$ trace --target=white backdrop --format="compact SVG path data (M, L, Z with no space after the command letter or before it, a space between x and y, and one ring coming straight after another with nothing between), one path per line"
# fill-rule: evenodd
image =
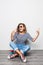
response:
M0 50L6 50L10 49L9 45L10 39L10 35L11 31L15 29L17 27L18 23L23 22L26 24L28 32L30 33L33 38L34 36L35 32L39 27L40 29L40 35L36 41L37 42L32 43L32 41L30 45L32 50L33 48L35 50L36 49L40 49L38 50L43 49L43 0L0 0Z

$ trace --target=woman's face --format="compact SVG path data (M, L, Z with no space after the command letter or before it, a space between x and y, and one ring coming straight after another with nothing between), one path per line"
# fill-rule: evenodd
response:
M23 32L25 28L22 24L20 25L19 26L19 32Z

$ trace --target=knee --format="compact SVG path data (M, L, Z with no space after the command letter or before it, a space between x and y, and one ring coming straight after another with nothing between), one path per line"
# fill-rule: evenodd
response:
M12 40L9 44L10 47L14 42Z
M27 49L30 50L30 46L28 45L27 44Z
M12 40L9 45L10 46L15 46L16 45Z
M15 50L19 49L18 48L17 45L13 42L11 41L9 45L11 45L9 46Z

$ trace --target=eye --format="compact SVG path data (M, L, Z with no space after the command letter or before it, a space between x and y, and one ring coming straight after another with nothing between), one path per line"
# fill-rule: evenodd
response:
M19 26L19 28L22 28L24 26Z
M23 27L21 26L20 26L21 28Z

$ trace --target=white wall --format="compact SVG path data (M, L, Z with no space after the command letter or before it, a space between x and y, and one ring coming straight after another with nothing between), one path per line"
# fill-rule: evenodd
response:
M30 44L32 49L43 49L43 0L0 0L0 50L6 50L10 49L9 45L10 39L10 35L11 31L15 29L18 24L18 23L23 22L26 24L28 32L30 33L32 37L34 36L35 32L37 29L38 28L40 28L40 35L36 41L37 42L33 43Z

